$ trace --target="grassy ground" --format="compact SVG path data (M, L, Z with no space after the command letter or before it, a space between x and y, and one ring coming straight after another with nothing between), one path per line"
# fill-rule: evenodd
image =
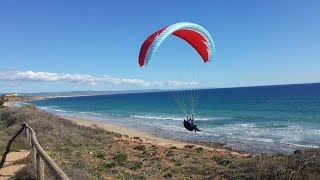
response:
M7 141L19 128L19 124L26 122L35 130L38 140L42 146L71 179L77 179L177 179L291 179L320 179L320 149L297 151L291 155L283 155L246 157L246 158L233 156L227 153L221 154L217 152L191 146L187 146L183 149L179 149L174 146L170 147L166 147L148 144L140 142L139 137L129 138L118 134L105 131L96 127L85 127L73 124L71 122L49 113L39 110L32 106L25 106L21 108L0 108L0 153L2 154ZM18 179L33 176L32 167L30 166L17 174ZM25 149L26 145L21 137L14 145L13 149Z

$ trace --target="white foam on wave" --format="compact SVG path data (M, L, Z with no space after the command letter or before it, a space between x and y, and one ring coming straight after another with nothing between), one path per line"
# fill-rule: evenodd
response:
M274 139L257 137L249 138L251 137L247 137L242 139L257 141L259 142L274 143L275 142Z
M320 148L320 146L318 145L314 145L310 144L312 145L307 145L292 143L281 143L284 144L300 147L311 148Z
M227 126L232 127L247 128L254 128L258 127L258 126L252 123L243 123L241 124L227 124L224 126L229 127Z
M183 118L175 117L158 116L142 115L130 115L130 117L143 119L147 119L162 120L174 120L179 121L183 120Z
M103 114L99 113L91 112L82 111L78 113L82 114L91 115L97 116L101 116Z
M52 110L58 106L38 106L38 108L45 110Z
M58 109L49 109L52 111L60 112L67 113L71 111L60 110Z
M184 117L167 116L156 116L152 115L154 116L148 115L130 115L130 117L135 118L146 119L163 120L169 120L178 121L182 121L186 118ZM216 120L227 119L229 118L221 117L212 117L208 118L200 117L196 117L195 120L200 121L211 121Z
M65 110L57 109L56 110L57 106L39 106L39 108L43 110L49 111L53 112L52 111L56 112L60 112L65 113L72 112L70 111Z

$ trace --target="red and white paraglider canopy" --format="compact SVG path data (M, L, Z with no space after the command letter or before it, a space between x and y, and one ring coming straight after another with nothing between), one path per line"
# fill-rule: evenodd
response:
M181 22L169 26L164 28L157 31L152 34L145 40L140 49L139 58L139 63L140 67L147 65L149 61L163 41L171 34L172 34L183 39L191 45L199 54L202 58L204 62L210 61L215 50L214 44L211 35L204 28L199 25L193 23L185 22Z

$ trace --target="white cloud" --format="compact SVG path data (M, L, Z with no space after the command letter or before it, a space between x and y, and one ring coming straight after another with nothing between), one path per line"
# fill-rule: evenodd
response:
M134 79L126 78L119 78L105 75L101 76L95 76L83 74L53 73L45 72L21 71L14 72L0 72L0 81L8 81L12 83L19 81L26 82L26 81L41 82L62 82L82 84L91 85L101 85L105 84L122 85L127 85L147 87L163 87L167 86L182 87L194 86L198 84L197 82L193 81L188 82L184 81L175 81L171 80L165 81L147 81L140 79L132 78Z

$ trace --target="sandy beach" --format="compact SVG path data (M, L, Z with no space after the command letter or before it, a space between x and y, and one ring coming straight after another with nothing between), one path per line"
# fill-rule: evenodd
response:
M249 156L249 154L247 153L241 153L233 151L223 148L218 148L201 145L194 143L185 142L176 140L172 140L163 138L150 134L130 128L124 127L110 123L98 121L95 121L87 119L67 116L62 116L62 118L69 120L79 125L90 127L95 126L111 132L117 133L121 134L123 138L127 140L140 141L144 143L154 144L157 145L164 146L168 147L175 146L178 148L183 148L187 145L192 145L196 147L201 147L208 150L212 150L223 154L230 154L236 156Z

